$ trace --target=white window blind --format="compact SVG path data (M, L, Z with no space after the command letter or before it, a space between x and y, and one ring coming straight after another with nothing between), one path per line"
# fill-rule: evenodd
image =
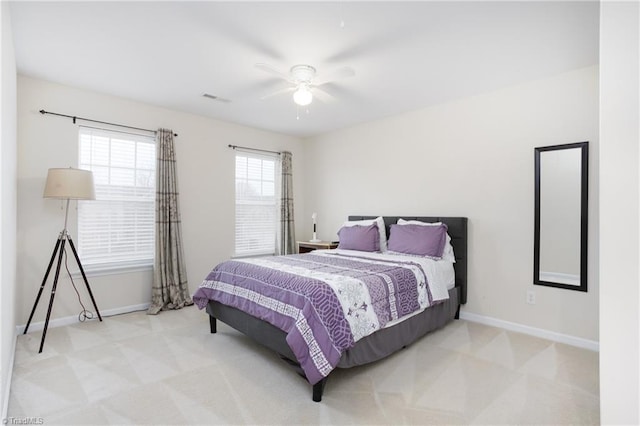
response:
M276 159L272 157L242 152L236 152L235 174L236 194L235 225L235 256L244 256L270 254L275 254L276 234L276 206L275 179Z
M80 160L79 168L93 171L94 176L96 200L78 202L78 248L83 264L91 270L91 265L109 267L143 265L152 265L154 256L155 212L155 185L156 147L154 138L140 135L81 127L79 136Z

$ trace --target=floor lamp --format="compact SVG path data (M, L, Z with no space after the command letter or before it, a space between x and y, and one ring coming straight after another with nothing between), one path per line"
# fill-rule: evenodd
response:
M69 168L50 168L48 173L43 197L66 200L66 206L64 227L59 235L43 280L24 331L26 335L56 256L58 255L57 266L39 350L39 354L42 352L55 295L66 242L69 243L81 273L92 302L100 321L102 319L72 239L67 229L69 206L71 200L91 200L95 199L93 176L91 171Z

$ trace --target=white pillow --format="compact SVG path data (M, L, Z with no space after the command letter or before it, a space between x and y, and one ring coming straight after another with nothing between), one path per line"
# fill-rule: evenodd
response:
M445 245L442 257L442 260L451 261L449 262L455 263L455 256L451 242L451 236L447 233ZM442 222L424 222L416 220L407 220L399 218L397 222L398 225L411 225L434 226L438 226L442 225Z
M345 227L349 227L357 225L364 226L368 226L376 222L380 238L380 243L379 247L381 252L387 252L387 240L384 219L380 216L379 218L367 220L349 221L344 222L342 226Z

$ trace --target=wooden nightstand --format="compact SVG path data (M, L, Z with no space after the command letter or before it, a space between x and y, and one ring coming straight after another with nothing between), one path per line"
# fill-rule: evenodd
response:
M328 242L324 241L316 242L301 241L297 241L298 253L307 253L319 249L334 249L338 247L338 242Z

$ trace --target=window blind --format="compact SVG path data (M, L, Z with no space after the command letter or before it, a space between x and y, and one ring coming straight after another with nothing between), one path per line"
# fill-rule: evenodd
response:
M236 152L235 165L235 192L236 196L235 219L235 252L236 256L275 254L276 234L276 202L275 177L276 161L273 157L251 153Z
M96 200L78 202L78 250L84 266L95 265L116 266L153 264L155 227L155 185L156 147L154 137L82 127L79 133L79 168L93 171L94 177Z

